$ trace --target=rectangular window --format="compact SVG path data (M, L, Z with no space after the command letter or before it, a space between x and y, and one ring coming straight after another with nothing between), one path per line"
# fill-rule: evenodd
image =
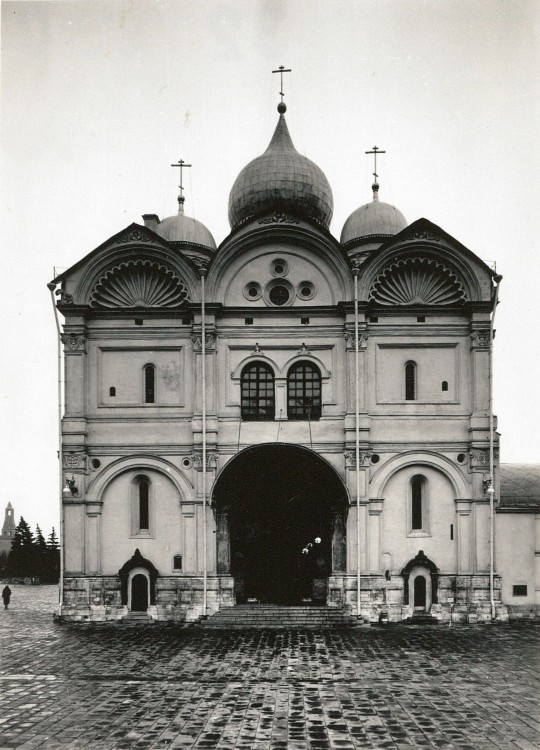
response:
M521 585L513 585L513 596L527 596L527 585L519 584Z

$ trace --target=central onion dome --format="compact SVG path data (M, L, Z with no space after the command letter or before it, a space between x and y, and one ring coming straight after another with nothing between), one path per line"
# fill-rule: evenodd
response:
M207 249L216 250L216 244L212 235L205 225L199 221L184 214L184 198L181 194L178 199L179 208L177 215L166 218L155 226L152 227L157 234L167 241L203 246Z
M279 120L270 144L264 153L246 165L236 179L229 196L229 221L232 229L252 218L276 211L284 211L305 219L314 221L328 228L333 212L333 200L331 188L322 170L313 162L296 151L287 127L284 115L287 107L284 103L278 104Z
M372 202L364 205L355 210L346 221L343 227L340 241L347 249L362 244L373 243L379 245L387 239L397 234L407 226L407 221L401 212L392 205L379 201L378 194L379 184L375 181L372 186L373 192L373 198Z

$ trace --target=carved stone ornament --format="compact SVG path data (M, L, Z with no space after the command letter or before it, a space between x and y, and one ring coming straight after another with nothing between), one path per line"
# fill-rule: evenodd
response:
M73 295L66 293L63 289L59 289L56 293L59 298L59 304L66 305L70 305L74 304Z
M67 333L62 333L61 336L61 340L64 345L65 353L74 352L85 352L85 338L83 334Z
M213 331L205 334L205 351L214 351L216 344L216 335ZM194 352L202 352L202 336L199 332L199 334L192 334L193 348Z
M202 451L196 451L191 454L191 458L193 463L193 467L198 471L202 471L203 465L203 456ZM217 463L218 455L213 452L208 452L206 455L206 469L213 469L217 468Z
M298 351L298 355L309 355L310 353L310 351L306 346L304 342L303 341L300 348Z
M455 274L441 263L433 259L414 257L396 261L383 271L374 282L369 293L369 300L381 305L404 305L411 304L444 305L444 306L462 304L466 301L466 295L461 283Z
M108 271L97 283L92 293L90 303L91 307L111 309L118 308L178 308L184 306L189 300L189 293L184 283L170 268L149 260L137 260L124 262Z
M441 241L441 237L428 230L413 230L404 237L405 240L413 241L416 240L427 240L431 241L440 242Z
M355 335L354 331L346 331L344 336L346 343L346 351L354 351L356 347L355 344ZM359 336L358 341L359 349L362 350L366 348L369 336L368 330L359 331Z
M283 223L290 224L298 224L300 220L293 216L285 213L285 212L276 211L271 215L260 218L258 223L261 224Z
M72 470L80 469L84 470L86 467L86 453L79 451L63 451L62 456L62 463L64 468Z
M345 458L347 468L356 468L356 451L347 451L343 453ZM369 465L369 460L372 454L372 450L360 450L359 455L359 461L360 467L364 467Z
M477 449L473 449L470 454L471 458L471 466L474 468L484 468L489 467L490 461L490 454L489 450ZM499 456L499 451L495 449L494 454L494 462L497 463Z
M210 264L210 260L192 255L188 255L189 259L198 270L206 272Z
M490 332L488 328L487 330L483 330L473 331L471 334L471 342L472 348L479 349L489 349L490 343Z
M353 271L358 271L365 262L370 254L369 252L363 252L353 255L350 260Z
M117 243L122 244L134 243L139 242L156 243L156 238L143 227L134 227L123 232L116 240Z

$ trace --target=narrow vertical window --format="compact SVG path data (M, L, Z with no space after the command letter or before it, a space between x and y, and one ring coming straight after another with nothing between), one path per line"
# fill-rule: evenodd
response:
M155 402L155 368L152 364L147 364L144 368L144 399L145 403L150 404Z
M149 531L149 484L147 478L141 478L138 483L139 505L139 530L144 531Z
M269 366L259 361L244 368L241 375L241 415L243 420L254 421L260 421L273 420L275 415L274 374Z
M412 530L423 530L423 514L424 510L423 505L423 499L424 481L423 477L419 475L415 475L412 479L411 486L412 496L411 515L412 525L411 523Z
M416 400L417 396L416 394L417 390L417 380L416 363L410 361L405 364L405 400Z

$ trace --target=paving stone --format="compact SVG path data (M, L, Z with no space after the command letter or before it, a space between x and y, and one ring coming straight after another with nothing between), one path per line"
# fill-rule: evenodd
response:
M0 750L11 748L58 750L187 750L192 748L226 750L317 750L441 748L451 750L532 750L540 747L539 676L540 626L532 621L516 625L407 628L403 626L354 630L286 631L209 631L183 628L166 623L149 627L113 625L59 625L50 616L57 595L53 587L15 586L10 611L0 611Z

